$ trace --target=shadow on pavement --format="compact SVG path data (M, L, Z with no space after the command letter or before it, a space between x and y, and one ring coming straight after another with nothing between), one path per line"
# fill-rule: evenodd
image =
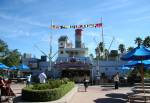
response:
M114 90L114 88L104 88L100 90L104 91L107 91Z
M118 98L123 99L127 99L128 98L126 94L118 93L109 93L111 94L106 94L107 97L116 98L117 98L120 99Z
M13 103L24 102L21 98L21 96L17 96L19 97L15 97L13 100Z
M96 103L126 103L126 101L120 99L112 98L100 98L93 101Z

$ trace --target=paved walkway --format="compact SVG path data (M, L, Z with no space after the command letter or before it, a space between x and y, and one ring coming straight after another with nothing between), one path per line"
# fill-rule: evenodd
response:
M85 92L83 86L80 86L77 93L75 94L70 102L71 103L126 103L127 101L127 93L130 93L131 92L131 88L129 87L122 87L117 90L116 90L111 87L106 87L94 86L90 86L89 85L88 90L89 91Z
M131 93L131 87L122 87L117 90L113 89L113 87L109 87L93 86L89 86L86 93L84 90L84 89L83 85L80 85L77 92L76 92L72 98L69 103L126 103L127 99L127 93ZM21 90L24 86L25 88L25 84L14 84L12 85L11 86L11 87L15 93L18 98L21 94Z

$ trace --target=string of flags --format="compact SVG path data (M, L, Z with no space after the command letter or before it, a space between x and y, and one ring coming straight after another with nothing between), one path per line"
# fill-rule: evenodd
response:
M78 25L53 25L49 27L52 29L71 29L69 28L77 29L82 28L80 29L87 28L98 28L102 27L102 23L95 23L97 24L92 24Z

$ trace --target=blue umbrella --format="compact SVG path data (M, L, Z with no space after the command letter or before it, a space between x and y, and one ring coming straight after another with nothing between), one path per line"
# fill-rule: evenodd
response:
M0 69L8 69L9 67L4 64L0 63Z
M139 46L135 48L126 54L121 57L122 60L127 60L125 61L134 60L146 60L150 59L150 50L142 45L140 46Z
M142 66L141 64L142 67L141 68L141 75L143 87L143 91L144 89L144 77L143 64L143 60L147 60L150 59L150 50L142 45L141 45L137 47L132 50L126 54L121 57L122 60L131 61L129 60L137 61L141 61ZM144 92L145 94L145 91Z
M15 66L13 66L8 69L12 70L17 70L17 67Z
M121 69L122 70L128 70L131 69L127 66L123 65Z
M27 65L23 64L20 64L17 68L20 70L30 70L30 69Z
M150 65L150 60L143 60L142 62L140 61L130 61L126 64L123 66L128 67L136 67L137 65L141 65L141 64L145 66L143 67L149 67Z

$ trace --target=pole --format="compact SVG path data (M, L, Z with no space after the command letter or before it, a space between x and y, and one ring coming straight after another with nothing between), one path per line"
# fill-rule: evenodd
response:
M51 66L52 62L51 64L52 58L51 59L52 49L52 31L53 21L51 19L51 31L49 37L50 41L49 42L49 61L50 67L49 65L48 71L51 71Z
M141 73L142 85L143 91L145 96L145 92L144 83L144 67L142 62L143 62L141 59Z
M101 16L101 21L102 25L101 30L102 41L103 45L103 54L104 52L103 56L105 59L105 46L104 41L103 28L103 23L102 18Z
M101 16L101 21L102 25L101 29L102 41L104 44L104 40L103 31L103 27L102 18Z

